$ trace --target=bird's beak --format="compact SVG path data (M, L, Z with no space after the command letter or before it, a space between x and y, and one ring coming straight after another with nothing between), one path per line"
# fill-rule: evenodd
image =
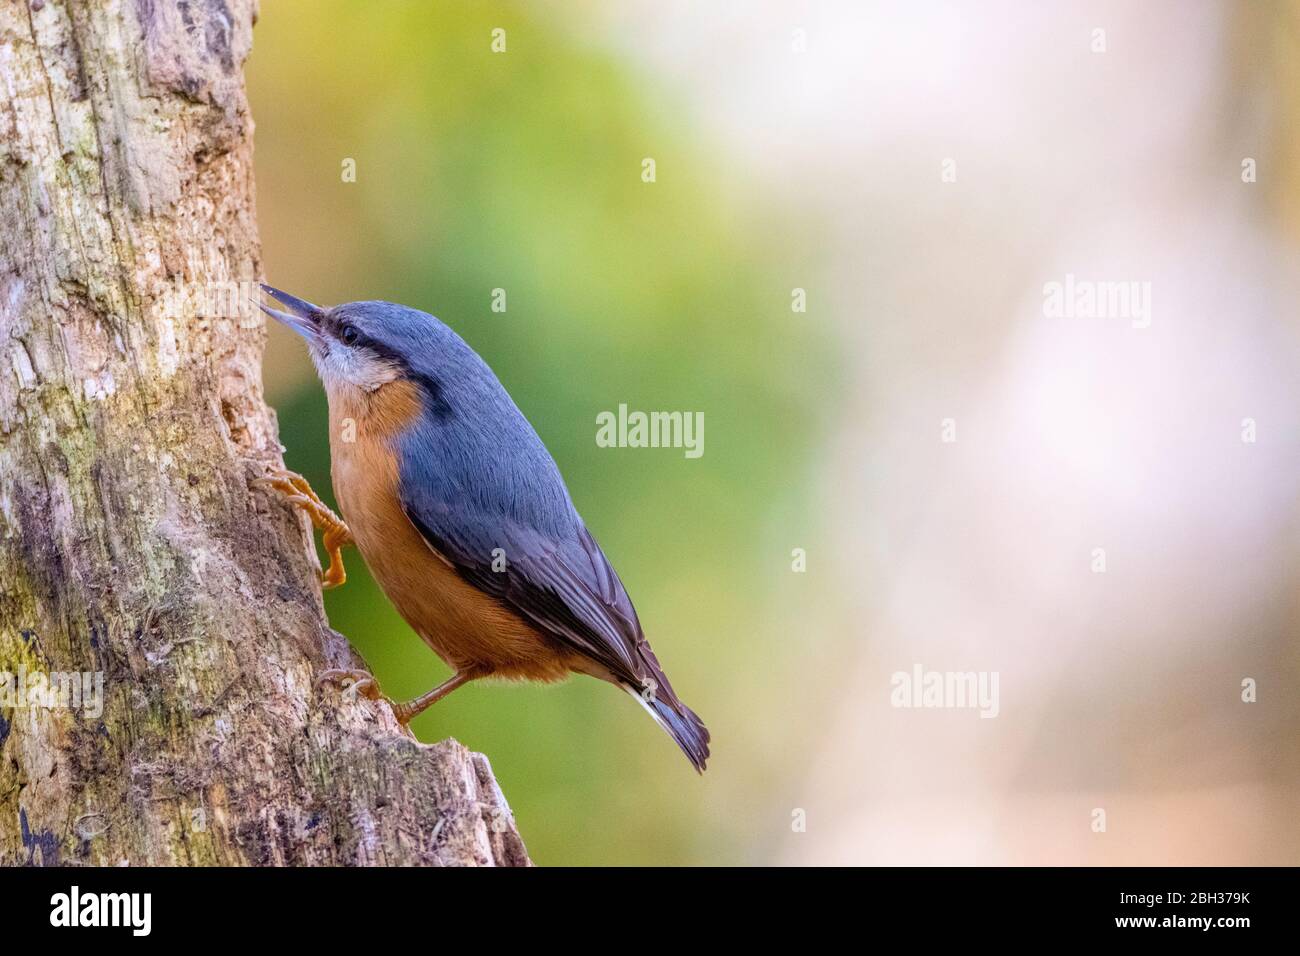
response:
M277 300L288 308L288 312L273 309L259 303L261 310L301 335L311 344L318 344L321 339L320 320L325 311L317 306L267 285L260 284L261 291Z

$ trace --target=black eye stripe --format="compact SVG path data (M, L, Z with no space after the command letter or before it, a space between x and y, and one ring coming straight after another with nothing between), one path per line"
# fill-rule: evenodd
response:
M425 399L427 409L436 421L445 422L454 416L454 411L444 396L441 384L434 377L414 370L405 356L382 342L371 338L346 319L330 316L325 321L326 329L351 348L365 349L375 357L391 363L401 370L401 375L419 385Z
M348 320L334 316L327 315L322 323L324 330L335 338L350 346L369 345L368 337L364 335L358 327Z

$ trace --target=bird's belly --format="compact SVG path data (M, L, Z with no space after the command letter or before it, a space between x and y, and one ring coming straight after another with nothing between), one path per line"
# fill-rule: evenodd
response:
M551 639L495 599L463 580L449 564L436 554L401 510L394 483L391 491L384 487L384 467L358 469L346 454L334 462L336 498L361 553L385 595L411 627L450 666L459 671L471 669L500 677L558 681L569 673L568 655Z

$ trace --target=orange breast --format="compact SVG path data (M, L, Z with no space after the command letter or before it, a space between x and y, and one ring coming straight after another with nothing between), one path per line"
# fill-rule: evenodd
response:
M330 392L330 435L333 486L340 509L366 562L387 597L411 627L450 666L459 671L471 669L501 677L559 681L570 671L569 656L558 644L501 603L464 581L444 559L432 550L402 510L398 493L399 466L390 442L421 409L417 387L399 380L370 393L352 389Z

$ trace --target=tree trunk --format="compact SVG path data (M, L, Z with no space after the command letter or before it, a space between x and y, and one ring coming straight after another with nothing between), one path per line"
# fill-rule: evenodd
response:
M254 0L0 0L0 521L0 864L527 864L527 855L486 761L453 741L421 746L395 723L388 706L314 688L314 675L327 666L359 666L345 639L328 628L320 598L317 563L306 518L248 482L281 458L274 419L260 391L265 322L247 302L261 269L253 203L252 126L241 78L256 12Z

